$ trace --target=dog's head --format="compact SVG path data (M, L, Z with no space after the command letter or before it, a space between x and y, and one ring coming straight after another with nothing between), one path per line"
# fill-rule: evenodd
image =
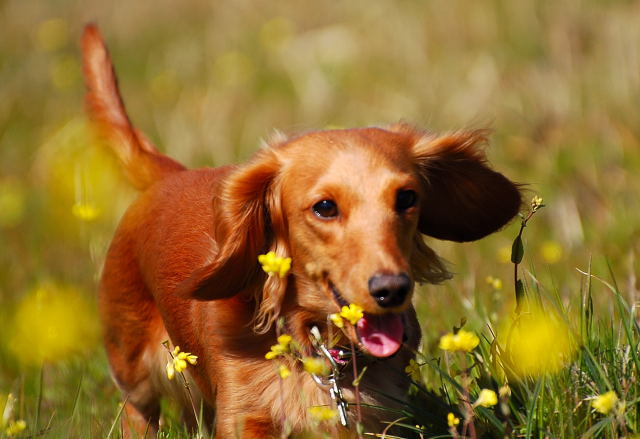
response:
M325 322L328 314L338 312L343 305L354 303L364 309L364 316L348 334L362 349L375 356L386 357L396 352L402 343L405 321L404 314L410 305L415 281L437 283L450 275L432 250L424 244L421 234L453 241L476 240L500 228L517 213L521 201L517 186L487 166L482 149L485 139L485 131L460 132L441 136L423 133L404 124L385 129L373 128L314 132L292 139L280 139L259 151L253 160L233 173L215 199L216 221L214 233L220 247L214 261L194 274L192 294L199 299L216 299L249 290L259 291L256 324L261 329L269 328L286 308L310 325ZM258 265L257 255L269 251L293 258L290 277L265 276ZM263 288L256 288L257 281L263 283Z

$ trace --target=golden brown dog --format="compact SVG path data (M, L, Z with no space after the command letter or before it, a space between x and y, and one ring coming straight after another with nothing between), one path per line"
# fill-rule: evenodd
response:
M292 436L311 429L326 431L333 437L354 437L357 414L351 362L343 366L337 383L348 405L348 428L334 422L317 422L308 409L314 406L337 407L322 380L304 371L299 361L289 355L270 360L264 357L280 333L289 333L298 344L298 355L322 357L308 333L315 325L326 340L330 325L327 316L352 303L361 306L365 315L353 326L345 322L336 345L356 345L358 369L368 366L359 387L362 423L367 431L380 432L393 414L367 405L401 408L410 382L403 371L419 344L420 330L411 302L414 282L440 282L450 276L436 254L423 242L422 234L453 241L474 241L500 228L518 212L521 194L513 183L487 166L483 153L485 131L466 131L443 135L426 133L402 124L387 127L312 132L292 137L278 136L244 165L190 170L158 152L142 134L132 127L120 97L110 59L97 28L89 24L83 36L84 71L88 89L88 107L91 118L113 148L131 182L143 192L126 213L113 238L104 267L99 298L106 348L114 377L127 402L124 419L125 434L157 431L161 396L173 390L189 408L178 380L168 381L164 369L169 354L161 344L165 339L198 356L198 364L187 369L195 394L215 415L215 433L217 438L264 438ZM259 265L257 256L271 251L293 260L289 276L268 276ZM286 380L277 375L278 364L286 364L292 373Z

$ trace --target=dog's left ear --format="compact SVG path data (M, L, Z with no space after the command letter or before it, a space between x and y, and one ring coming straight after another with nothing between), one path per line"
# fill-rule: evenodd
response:
M521 197L518 186L488 166L483 149L486 140L487 130L478 130L438 136L426 134L414 139L413 154L423 181L425 195L421 203L421 212L418 226L421 233L440 239L462 242L477 240L501 228L517 214L521 205Z

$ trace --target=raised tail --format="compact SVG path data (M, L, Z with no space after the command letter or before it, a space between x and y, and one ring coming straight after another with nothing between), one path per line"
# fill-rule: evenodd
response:
M142 190L171 173L185 170L184 166L159 152L151 142L140 132L133 127L127 113L118 88L117 81L110 56L98 28L92 24L88 24L84 30L82 39L83 69L87 89L86 102L89 115L101 135L104 136L120 161L129 180L136 188Z

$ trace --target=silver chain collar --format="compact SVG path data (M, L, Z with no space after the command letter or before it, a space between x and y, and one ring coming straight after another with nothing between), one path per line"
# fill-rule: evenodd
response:
M331 371L329 375L325 377L319 376L315 374L311 374L312 378L319 386L327 388L331 399L336 405L341 425L347 429L349 425L347 413L348 411L348 404L337 381L341 378L340 367L333 356L322 341L319 329L315 326L311 328L312 340L313 345L319 355L327 359L331 366ZM343 355L342 350L339 355Z

